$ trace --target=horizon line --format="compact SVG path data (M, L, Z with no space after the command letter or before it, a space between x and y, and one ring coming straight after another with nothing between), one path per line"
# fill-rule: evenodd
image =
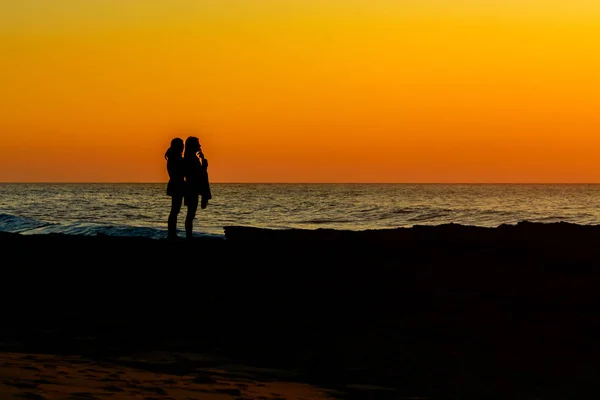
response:
M287 185L300 184L326 185L345 184L383 185L387 184L392 185L600 185L600 182L307 182L289 182L267 181L247 182L225 181L217 181L210 184L283 184ZM125 182L111 181L7 181L5 182L0 182L0 184L166 184L166 182L158 181L129 181Z

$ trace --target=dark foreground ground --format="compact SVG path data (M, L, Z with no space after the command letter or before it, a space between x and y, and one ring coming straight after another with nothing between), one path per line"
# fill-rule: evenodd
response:
M2 317L0 321L0 338L5 354L44 353L130 366L140 354L197 354L203 361L188 357L161 366L160 372L182 377L191 368L208 367L218 359L286 374L295 381L336 390L338 397L374 399L587 399L600 397L600 227L563 224L523 224L484 229L455 225L358 232L328 231L272 231L238 227L225 227L227 240L203 239L182 243L138 238L0 235ZM156 370L158 364L137 362L136 367ZM168 391L153 398L179 398ZM254 398L236 391L231 398Z

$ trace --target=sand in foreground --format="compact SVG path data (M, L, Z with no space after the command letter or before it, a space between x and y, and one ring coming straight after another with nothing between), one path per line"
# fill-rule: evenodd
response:
M79 399L83 400L106 399L120 400L131 399L178 399L215 400L248 399L333 400L332 393L301 383L286 382L291 378L281 371L248 367L243 365L219 364L212 360L203 360L202 356L171 353L157 353L135 356L122 357L112 363L95 361L78 356L64 356L5 352L0 354L0 398L56 399ZM182 369L184 361L209 361L212 367Z

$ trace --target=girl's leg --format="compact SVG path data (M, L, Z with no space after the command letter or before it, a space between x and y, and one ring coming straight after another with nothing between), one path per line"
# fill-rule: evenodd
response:
M191 239L193 236L193 221L195 217L198 205L199 199L197 195L195 196L190 196L186 198L187 208L187 212L185 222L186 238Z
M178 215L181 209L182 200L182 196L172 196L171 209L168 219L168 238L173 238L177 237L177 223Z

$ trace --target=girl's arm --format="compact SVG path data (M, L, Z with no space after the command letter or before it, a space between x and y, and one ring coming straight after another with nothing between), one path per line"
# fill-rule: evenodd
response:
M205 170L206 169L208 168L208 161L204 156L204 155L202 151L199 151L198 154L200 158L201 162L201 164Z

